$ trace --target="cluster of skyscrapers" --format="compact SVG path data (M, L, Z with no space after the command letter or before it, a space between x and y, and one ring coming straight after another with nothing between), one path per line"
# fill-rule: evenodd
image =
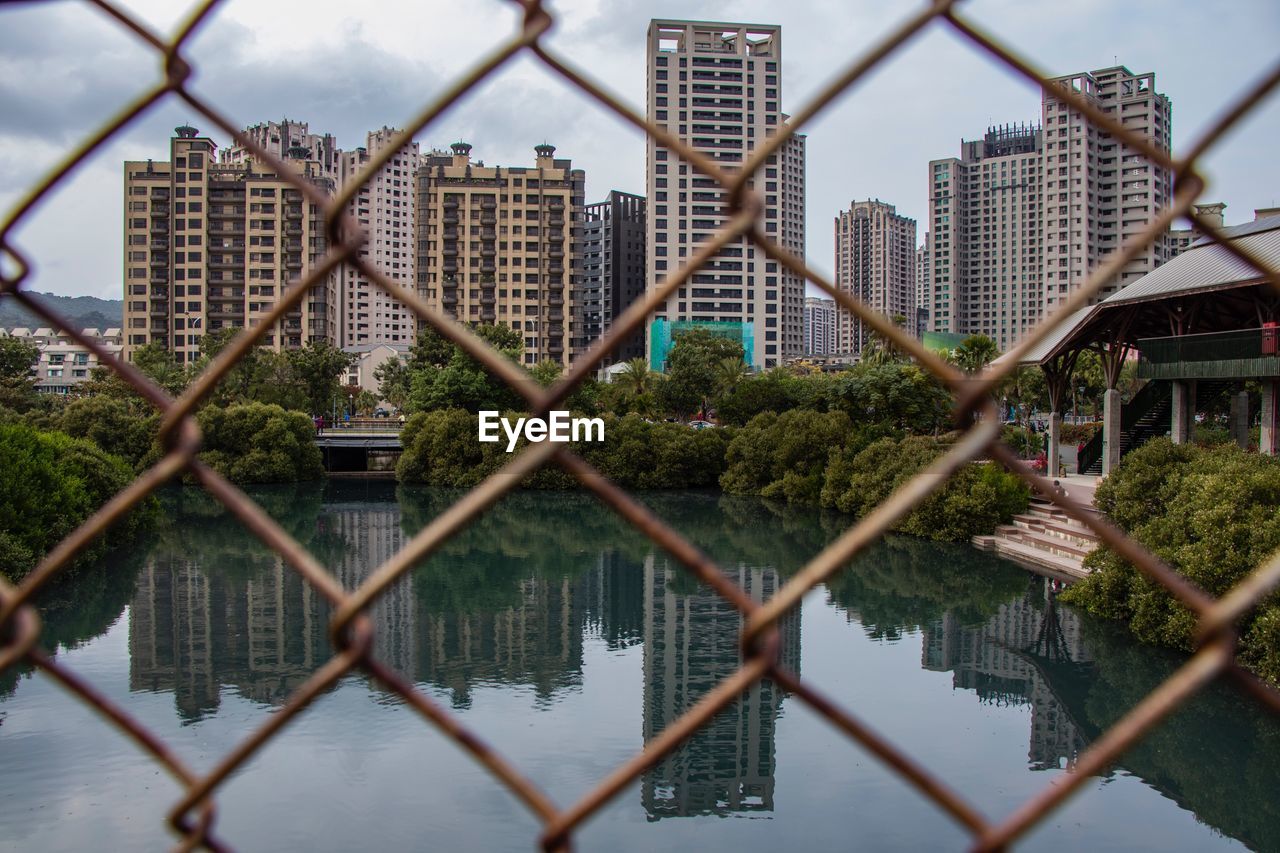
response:
M351 192L346 211L368 235L359 259L391 285L464 322L498 324L519 332L527 365L549 360L568 365L627 309L675 275L728 220L727 192L651 136L647 142L645 196L612 190L601 203L585 204L585 173L544 141L534 147L531 165L487 165L461 140L446 150L424 151L387 126L368 134L365 147L341 150L332 135L312 133L307 123L284 119L248 127L245 134L327 197ZM959 155L928 163L928 229L919 240L916 222L881 200L854 201L834 218L834 284L915 333L986 334L1005 350L1045 317L1128 239L1140 232L1172 201L1172 175L1090 123L1051 91L1043 96L1039 121L990 127L980 140L962 141ZM125 352L159 341L183 363L196 360L202 335L222 328L257 325L290 283L320 265L330 245L318 206L240 145L219 150L212 139L184 125L170 141L169 159L125 163ZM782 35L778 26L654 20L647 35L647 117L729 173L740 170L756 148L788 126L782 103ZM859 355L869 340L869 329L826 299L806 298L804 281L744 237L731 241L656 306L644 330L619 344L609 361L645 357L660 371L673 340L684 329L697 326L741 341L750 365L766 369L804 355ZM423 322L362 270L348 263L329 272L263 336L263 344L282 349L321 340L356 352L383 345L407 351ZM1155 90L1155 77L1119 66L1055 79L1164 151L1170 148L1171 101ZM805 253L805 135L793 133L747 182L764 202L761 231L797 256ZM1190 235L1169 234L1128 263L1103 292L1105 296L1175 255ZM392 147L395 153L358 186L367 164Z

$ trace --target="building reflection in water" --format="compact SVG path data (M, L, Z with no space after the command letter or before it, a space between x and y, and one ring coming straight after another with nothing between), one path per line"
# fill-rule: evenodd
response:
M650 741L739 666L738 638L743 619L735 610L642 540L623 541L617 527L571 503L579 524L559 538L537 509L547 498L539 494L526 503L500 504L378 600L371 612L378 655L409 677L443 693L458 707L466 707L477 687L499 685L529 690L540 704L581 685L586 643L621 649L643 643L642 738ZM911 540L892 540L828 583L829 600L875 640L921 636L923 669L952 673L952 684L986 703L1030 708L1028 765L1037 771L1072 765L1082 751L1179 664L1088 623L1058 602L1045 583L997 566L969 565L952 552ZM267 705L279 705L332 654L327 635L330 606L272 553L197 504L148 557L138 575L129 615L130 681L133 690L171 692L182 720L195 721L215 713L226 690ZM1271 802L1276 752L1275 722L1233 696L1216 696L1179 712L1126 754L1125 768L1220 831L1261 849L1275 847L1277 814L1257 805ZM784 697L776 685L764 680L641 778L641 802L650 821L674 816L768 812L775 804L776 732ZM395 500L366 500L301 507L285 526L351 589L404 543L413 529ZM768 599L782 583L774 553L728 570L730 578L757 600ZM798 612L783 624L783 664L799 673L801 625ZM1207 742L1221 773L1175 758ZM709 513L700 534L725 528L723 515ZM546 512L564 518L567 505L548 503ZM718 551L761 553L722 544Z
M773 810L774 800L775 728L785 694L773 681L759 681L642 778L642 802L650 821L666 817ZM739 639L744 617L717 593L693 583L688 572L665 558L650 555L644 562L645 601L644 612L644 738L647 743L740 666ZM781 583L775 568L741 565L726 574L757 602L770 598ZM782 623L782 663L799 675L800 618L797 610Z
M982 625L961 626L952 610L923 629L922 668L934 671L952 671L954 687L975 691L981 701L1002 705L1030 705L1031 713L1029 767L1039 770L1071 766L1095 734L1087 723L1078 722L1056 691L1089 668L1093 660L1084 642L1078 614L1057 605L1056 595L1047 583L1035 581L1023 596L1000 605L997 613Z

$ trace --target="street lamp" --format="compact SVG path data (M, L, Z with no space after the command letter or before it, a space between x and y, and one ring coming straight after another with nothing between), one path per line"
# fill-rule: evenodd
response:
M354 417L354 395L349 393L349 404L348 413L349 417Z

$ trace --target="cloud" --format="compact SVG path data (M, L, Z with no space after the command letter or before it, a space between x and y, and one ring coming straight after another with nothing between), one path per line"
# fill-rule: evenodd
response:
M287 117L310 122L313 132L333 132L343 148L364 144L365 132L385 125L400 126L482 56L518 29L518 8L508 0L458 4L328 0L225 3L190 44L195 89L242 125ZM1033 86L936 22L802 130L808 134L808 251L815 268L831 267L831 219L852 200L879 196L927 228L925 172L929 159L956 154L961 139L978 137L989 124L1037 119L1040 99ZM1158 88L1172 97L1175 152L1263 70L1280 36L1280 6L1263 0L1219 7L1138 0L1123 7L1090 0L1083 12L1013 0L971 0L962 12L1053 74L1121 64L1156 72ZM87 4L0 4L0 207L6 207L63 153L160 77L156 56ZM898 4L853 4L840 0L785 4L748 0L726 8L706 0L677 4L636 0L552 0L559 22L550 40L555 49L638 108L644 101L644 39L650 17L778 22L783 26L784 109L794 112L830 78L915 10ZM643 192L643 136L525 55L505 68L416 137L426 147L466 138L486 163L530 164L533 145L547 139L587 173L588 202L615 188ZM41 286L69 294L117 289L120 271L120 162L126 158L165 157L173 126L187 121L210 133L214 127L188 106L172 98L129 127L40 210L19 236L34 257L60 256L42 265ZM1214 182L1207 197L1228 202L1228 221L1239 221L1280 195L1280 164L1270 155L1280 131L1280 98L1273 97L1204 161ZM172 0L130 0L142 13L170 27L176 11ZM68 253L65 222L76 223L75 253Z

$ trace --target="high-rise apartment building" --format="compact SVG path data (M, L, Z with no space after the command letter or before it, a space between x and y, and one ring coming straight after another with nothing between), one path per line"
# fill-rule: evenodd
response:
M411 142L401 146L386 164L363 183L348 205L348 213L367 234L367 242L360 255L398 287L409 291L417 287L416 219L415 187L419 158L418 144ZM417 316L354 267L345 266L334 273L338 319L337 338L340 347L386 344L411 344L416 338ZM367 163L397 141L400 131L384 127L368 133L366 147L339 152L338 185L341 190L358 180Z
M647 117L731 173L739 169L757 146L784 128L787 118L782 111L781 36L780 26L653 19L647 37ZM802 350L804 282L771 260L745 237L729 243L663 303L653 318L659 325L701 323L749 339L755 367L773 367ZM653 290L677 270L727 221L727 195L712 178L700 174L650 137L646 152L646 185L649 207L645 240L649 248L647 287ZM765 200L762 228L767 235L797 254L804 254L804 139L792 138L748 182Z
M125 356L144 344L161 342L181 364L196 361L203 334L223 328L255 326L291 282L303 277L328 246L320 211L303 197L300 191L252 158L222 164L215 161L215 143L192 126L181 126L171 140L169 161L128 161L124 165L125 262ZM262 344L277 348L299 347L313 340L334 342L335 312L325 283L313 286L301 302L263 336ZM314 150L301 146L285 149L287 167L328 194L335 188L325 163L313 158Z
M1028 124L990 128L982 140L962 142L961 157L936 160L930 163L930 257L926 306L930 314L929 328L935 332L989 335L1003 351L1043 317L1045 286L1043 266L1042 139L1040 127Z
M324 177L336 179L338 175L340 151L333 134L311 134L308 122L299 122L285 118L278 122L264 122L244 128L243 133L256 145L280 160L301 159L315 162ZM250 151L236 142L219 152L219 162L225 165L243 165L254 157Z
M610 192L608 200L585 206L581 235L582 279L579 291L576 351L581 352L612 327L613 321L635 301L643 299L645 288L645 230L646 198L614 190ZM623 341L605 360L605 364L645 357L644 333L641 329Z
M916 303L916 221L897 214L895 206L876 200L853 202L849 210L841 211L834 221L835 241L835 284L838 289L855 297L872 309L889 317L901 317L907 329L913 328ZM870 338L872 329L854 314L838 312L836 326L836 352L844 354L860 354Z
M419 289L430 305L463 322L500 324L519 332L524 342L524 363L531 365L547 359L567 364L571 355L573 302L579 282L578 234L584 203L585 173L572 168L571 160L554 158L555 147L545 143L535 147L536 159L534 167L487 166L471 160L469 143L453 143L451 153L435 151L423 156L417 179L417 272Z
M415 216L414 192L419 146L411 142L402 146L387 164L365 182L348 206L348 213L368 235L368 244L361 254L400 288L416 288ZM344 267L330 275L329 300L335 319L334 342L341 347L411 343L416 335L417 317L354 268ZM368 133L366 146L347 151L339 148L332 134L313 134L307 123L286 119L249 126L243 132L257 145L282 160L301 158L316 162L319 173L342 189L358 178L366 163L396 141L398 130L386 127ZM250 150L237 144L220 151L220 162L225 165L243 165L253 158Z
M803 351L804 355L830 355L837 352L836 329L838 309L834 300L829 298L806 297L804 304L804 342Z
M926 231L921 244L916 249L916 288L915 321L913 327L913 334L918 338L922 338L924 334L929 328L929 311L928 302L931 289L929 278L931 271L930 264L932 253L931 248L932 244L930 232Z
M1144 229L1172 200L1172 175L1105 132L1096 129L1056 95L1042 96L1041 125L991 127L982 140L962 142L960 157L932 161L929 166L930 228L933 244L930 272L930 328L936 331L988 335L1006 350L1078 288L1113 252ZM1074 91L1164 152L1170 149L1170 99L1156 92L1154 73L1136 74L1121 66L1056 77L1053 85ZM1168 240L1158 240L1133 259L1098 295L1099 300L1155 268L1171 256Z

